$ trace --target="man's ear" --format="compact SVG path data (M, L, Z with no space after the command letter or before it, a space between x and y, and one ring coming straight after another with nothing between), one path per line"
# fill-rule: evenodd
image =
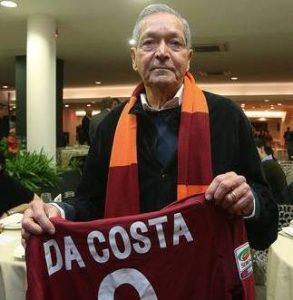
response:
M136 48L133 47L129 50L131 51L132 67L134 71L137 71L136 58Z
M187 71L189 71L190 67L191 57L192 59L193 54L193 50L191 49L189 49L188 58Z

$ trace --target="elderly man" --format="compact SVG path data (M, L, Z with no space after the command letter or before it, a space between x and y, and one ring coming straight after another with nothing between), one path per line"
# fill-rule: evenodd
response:
M231 101L223 97L199 90L189 70L192 55L190 30L187 21L172 9L165 5L150 5L143 10L139 16L133 32L133 37L136 41L136 46L131 49L132 67L140 75L142 82L135 89L129 101L110 112L98 128L87 158L82 180L78 188L76 203L60 203L61 208L37 200L32 202L23 219L23 237L27 239L30 234L55 233L55 228L50 219L56 216L62 216L70 220L81 221L134 214L159 210L173 202L195 194L205 193L206 201L224 209L228 212L227 217L240 216L244 218L250 244L253 248L266 249L277 237L277 209L263 177L260 161L254 143L250 124L241 110Z

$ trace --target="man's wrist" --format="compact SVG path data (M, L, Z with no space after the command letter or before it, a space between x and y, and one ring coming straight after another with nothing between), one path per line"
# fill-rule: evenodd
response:
M63 209L64 208L62 208L56 203L51 202L46 204L53 206L58 209L59 212L61 217L65 219L65 213Z

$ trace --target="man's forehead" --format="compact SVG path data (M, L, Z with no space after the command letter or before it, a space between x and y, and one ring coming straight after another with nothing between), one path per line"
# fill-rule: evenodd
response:
M143 36L156 35L157 32L158 34L158 30L161 30L171 35L184 35L184 30L183 25L180 19L176 16L172 14L163 12L163 13L159 12L148 16L144 18L141 22L141 27L140 34L141 38Z

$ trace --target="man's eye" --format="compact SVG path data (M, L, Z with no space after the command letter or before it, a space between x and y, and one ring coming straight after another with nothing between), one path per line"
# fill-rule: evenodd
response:
M154 50L152 49L156 48L157 44L155 40L151 39L147 39L147 40L142 41L141 46L144 50Z
M155 42L152 40L145 40L144 42L143 40L143 45L147 45L152 44Z
M169 44L172 49L180 49L184 47L183 43L181 41L177 40L171 40L170 39Z

